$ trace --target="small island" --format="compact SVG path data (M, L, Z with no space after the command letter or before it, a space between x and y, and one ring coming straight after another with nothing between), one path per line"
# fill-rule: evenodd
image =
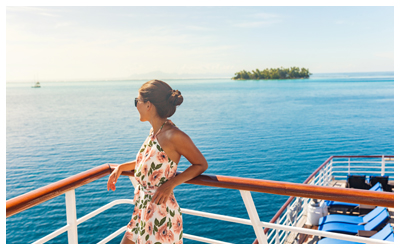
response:
M309 76L313 74L311 74L308 69L304 68L294 67L286 68L280 67L282 68L271 68L269 69L267 68L261 71L259 69L253 70L250 72L243 70L239 72L236 72L234 77L231 78L234 80L251 80L256 79L254 80L265 79L298 79L309 78Z

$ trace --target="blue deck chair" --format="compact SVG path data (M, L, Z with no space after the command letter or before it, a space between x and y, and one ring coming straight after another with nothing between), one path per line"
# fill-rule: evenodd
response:
M386 210L388 210L384 207L377 207L364 216L357 216L347 215L333 214L322 217L319 220L319 225L321 225L325 223L331 223L338 222L352 224L365 224L373 219L381 213Z
M349 234L353 234L353 235L357 234L358 230L363 230L368 231L375 230L388 221L390 218L388 211L387 210L382 212L372 220L364 225L364 224L358 225L360 224L352 224L336 222L328 223L323 224L319 226L318 230L331 232L335 232Z
M347 176L346 187L349 188L365 189L369 189L371 187L370 185L366 183L366 175L360 175L348 174Z
M394 242L394 233L392 233L392 234L388 236L385 240L387 241L391 241Z
M381 240L390 241L394 242L394 233L393 229L389 223L384 227L384 228L369 238L372 239L377 239ZM317 242L317 244L365 244L363 243L355 242L344 240L329 238L324 238Z
M352 208L359 207L360 205L361 204L349 203L337 201L331 201L327 200L329 201L325 201L326 205L330 207L335 206L340 206ZM368 190L370 191L383 191L382 186L380 182L377 182L373 187Z
M391 185L388 184L389 180L389 176L377 176L371 175L369 178L369 185L373 186L374 185L378 182L381 183L383 190L388 192L392 192L392 188Z

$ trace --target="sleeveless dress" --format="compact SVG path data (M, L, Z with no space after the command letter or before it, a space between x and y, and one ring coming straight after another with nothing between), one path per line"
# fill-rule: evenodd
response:
M170 159L163 150L158 142L156 137L166 123L176 126L168 119L161 127L155 135L152 131L145 141L137 155L136 159L135 176L134 178L136 182L134 200L134 211L131 220L127 226L125 234L126 237L137 244L159 244L163 243L176 244L182 244L183 231L182 218L182 213L173 193L172 192L166 203L158 205L151 200L158 187L176 175L177 164Z

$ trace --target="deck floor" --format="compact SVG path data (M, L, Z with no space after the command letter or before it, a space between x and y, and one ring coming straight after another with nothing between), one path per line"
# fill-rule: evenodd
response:
M315 244L320 240L319 236L308 235L299 233L294 233L294 232L289 234L284 244ZM305 228L318 230L318 226L314 226L308 225L306 224L307 218L307 214L305 214L299 221L296 226L297 227L301 227ZM331 186L336 187L340 187L345 188L346 181L344 180L333 180L330 185ZM388 208L389 213L390 217L390 221L389 222L394 229L394 208ZM375 207L373 206L361 205L360 208L363 209L371 209ZM357 212L354 212L353 215L357 215ZM393 185L393 181L388 183ZM394 189L393 187L393 191L394 193Z

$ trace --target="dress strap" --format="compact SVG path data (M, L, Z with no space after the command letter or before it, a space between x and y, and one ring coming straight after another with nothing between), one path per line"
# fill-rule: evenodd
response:
M176 126L172 121L167 119L162 125L157 132L157 133L154 134L154 131L151 132L150 135L152 138L155 138L156 134L157 136L159 132L160 133L165 124L168 123L176 127Z
M154 135L154 129L153 131L152 135L153 133L153 137L154 137L159 134L158 133L160 133L160 132L164 126L168 121L167 119L162 125L157 132L157 134L156 132Z
M164 126L168 121L167 119L162 125L158 131L157 134L161 131Z

